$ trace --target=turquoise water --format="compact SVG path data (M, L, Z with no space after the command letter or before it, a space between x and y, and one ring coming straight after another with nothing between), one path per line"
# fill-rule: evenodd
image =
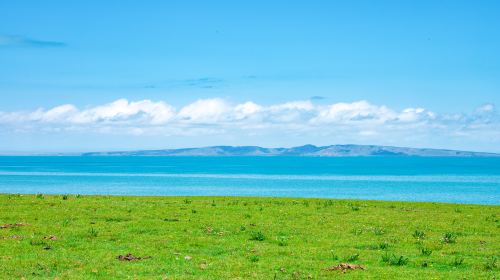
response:
M449 202L500 205L500 158L429 158L407 157L373 157L333 158L307 157L0 157L0 193L94 194L131 195L261 196L343 198L386 200Z

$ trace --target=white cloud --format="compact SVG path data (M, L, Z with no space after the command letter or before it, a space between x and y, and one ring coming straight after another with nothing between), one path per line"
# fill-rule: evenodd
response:
M478 135L487 133L491 137L500 137L495 131L499 130L500 118L496 112L493 104L487 104L477 109L470 114L451 114L443 115L418 107L398 110L381 105L376 105L364 100L348 103L336 103L328 105L317 105L309 100L288 102L266 106L257 104L251 101L235 104L220 98L198 100L186 105L178 110L165 102L146 100L131 102L125 99L120 99L110 103L86 108L78 108L70 103L47 109L39 109L29 112L0 112L0 128L4 131L24 131L37 130L58 133L66 131L85 131L106 134L157 135L179 136L214 135L253 135L273 133L282 137L293 135L314 135L326 138L341 135L348 139L356 139L360 137L381 137L392 134L401 137L411 138L418 134L420 138L428 134L430 138L436 133L459 137L456 135Z
M195 123L215 123L219 121L223 121L227 113L231 110L231 106L227 102L222 99L218 98L212 99L204 99L198 100L182 108L177 116L181 120L187 121Z
M396 118L398 114L384 106L379 106L373 105L368 102L363 100L363 101L348 103L340 103L332 104L321 109L318 116L312 121L320 123L335 123L358 122L365 122L369 121L382 123Z

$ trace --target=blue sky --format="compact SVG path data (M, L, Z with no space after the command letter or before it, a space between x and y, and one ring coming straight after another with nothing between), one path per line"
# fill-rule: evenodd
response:
M347 143L449 148L500 152L500 120L495 104L500 104L500 4L496 1L267 1L1 1L0 9L0 151L78 151L200 146L219 144L240 145L289 146L310 143L319 145Z

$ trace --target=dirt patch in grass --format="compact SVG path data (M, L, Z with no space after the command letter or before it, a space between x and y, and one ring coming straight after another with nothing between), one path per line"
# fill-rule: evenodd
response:
M29 226L29 224L21 223L16 223L14 224L6 224L0 225L0 229L16 228L17 227Z
M57 237L53 235L48 235L50 236L46 236L42 239L47 240L57 240L58 238Z
M363 270L365 269L363 266L355 264L344 263L340 263L340 264L327 268L326 270L331 271L340 271L345 272L349 270Z
M151 256L142 257L138 257L133 255L130 253L129 253L125 255L120 255L116 258L120 261L135 261L147 259L151 258Z

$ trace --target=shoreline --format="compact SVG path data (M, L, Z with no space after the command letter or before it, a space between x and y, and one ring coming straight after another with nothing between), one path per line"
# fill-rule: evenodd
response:
M120 197L129 198L151 198L155 199L168 198L183 198L206 199L265 199L288 200L304 200L323 201L325 200L351 202L393 203L425 204L436 205L451 205L474 206L500 207L500 204L489 204L467 203L444 202L436 201L418 201L396 200L380 200L368 199L346 198L320 197L303 197L269 196L239 196L211 195L206 196L202 195L198 196L194 195L137 195L115 194L96 194L74 193L4 193L0 192L0 196L34 196L38 195L49 196L54 196L54 197L67 195L70 196L95 197L109 197L122 198Z

